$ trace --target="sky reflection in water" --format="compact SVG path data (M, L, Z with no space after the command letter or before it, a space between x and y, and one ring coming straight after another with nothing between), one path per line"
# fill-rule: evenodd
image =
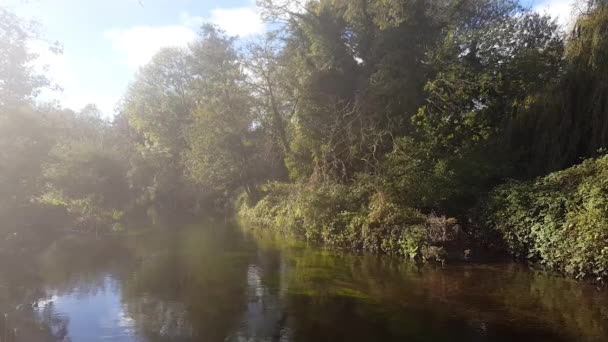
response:
M588 285L535 272L516 264L484 265L417 266L399 259L334 253L264 238L253 238L233 229L216 225L167 231L155 231L91 242L84 238L68 238L51 245L41 256L28 261L27 278L24 269L2 264L3 285L0 290L19 294L10 303L9 296L0 295L0 309L10 314L9 326L19 327L17 341L290 341L404 341L510 341L515 340L554 341L608 341L608 293Z

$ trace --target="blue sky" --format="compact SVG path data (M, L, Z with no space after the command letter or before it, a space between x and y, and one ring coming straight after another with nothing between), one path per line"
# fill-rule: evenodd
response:
M37 67L46 66L51 79L64 89L60 92L47 92L42 96L46 99L54 99L66 107L78 110L90 103L96 104L107 118L112 116L116 103L121 97L138 69L150 60L151 56L163 46L184 46L195 38L197 30L203 22L210 22L218 25L232 35L248 38L264 32L265 27L260 18L254 0L3 0L9 8L23 18L34 19L42 24L44 37L50 41L58 41L65 47L62 55L53 55L43 44L35 43L31 48L40 55ZM571 10L572 0L536 0L532 6L537 10L560 16L560 22L565 23Z
M48 67L48 74L64 91L43 94L44 99L56 99L64 106L77 110L89 103L95 103L107 118L111 116L116 103L120 98L139 67L148 62L151 56L163 46L182 46L194 39L202 22L206 21L214 23L225 29L229 34L247 37L264 32L265 26L261 21L253 0L109 0L8 0L8 7L23 18L34 19L41 23L45 39L62 43L65 51L60 55L51 54L43 43L38 42L31 48L40 55L37 65Z

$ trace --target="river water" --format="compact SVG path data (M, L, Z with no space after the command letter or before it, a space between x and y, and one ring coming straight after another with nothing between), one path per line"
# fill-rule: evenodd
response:
M176 229L154 229L99 239L72 236L57 241L33 253L14 252L0 261L0 341L345 341L608 341L608 291L586 284L546 274L515 264L418 265L397 258L332 252L267 237L252 236L229 226L209 223Z

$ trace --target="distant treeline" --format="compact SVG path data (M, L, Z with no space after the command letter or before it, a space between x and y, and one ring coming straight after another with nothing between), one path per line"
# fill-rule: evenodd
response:
M513 0L321 0L317 1L259 0L258 4L271 29L265 36L247 41L231 37L214 26L203 25L199 38L186 48L165 48L140 70L117 109L113 122L102 120L93 105L76 114L36 100L38 92L51 84L31 69L27 41L39 39L30 25L3 9L0 15L0 209L5 233L62 222L81 229L118 228L125 217L137 213L166 213L235 212L254 226L264 227L335 247L395 254L430 260L476 257L488 249L530 259L574 276L602 278L608 276L608 184L604 177L604 149L608 144L608 2L593 0L579 4L572 27L560 28L553 18L529 10ZM569 170L549 174L597 157Z

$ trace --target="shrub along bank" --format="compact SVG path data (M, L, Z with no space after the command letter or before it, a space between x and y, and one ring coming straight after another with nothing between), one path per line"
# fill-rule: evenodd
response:
M590 277L605 279L608 275L608 155L595 159L587 160L581 164L546 176L533 181L523 182L510 182L500 186L491 193L490 199L485 209L488 226L500 233L508 252L518 258L536 261L550 268L579 278Z
M273 230L289 236L330 247L403 256L414 259L431 261L466 260L485 246L515 258L540 264L550 270L556 271L578 278L593 278L600 281L608 278L608 155L599 158L587 160L581 164L531 181L509 181L495 188L469 221L477 223L462 228L454 218L425 214L418 210L397 203L388 194L363 186L334 184L302 185L271 183L262 188L261 199L255 204L245 195L238 202L240 218L253 227Z
M363 186L350 186L332 183L317 185L301 185L274 183L263 186L263 198L252 205L246 195L239 200L239 217L254 227L272 229L288 236L331 247L403 256L411 258L444 262L449 257L453 259L466 257L468 253L464 249L464 235L455 219L424 214L413 208L398 204L388 194L370 189Z

